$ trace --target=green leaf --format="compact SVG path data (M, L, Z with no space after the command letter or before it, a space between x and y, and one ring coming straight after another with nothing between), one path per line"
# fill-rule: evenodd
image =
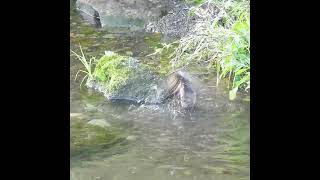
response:
M240 85L241 85L245 82L249 81L250 79L250 74L247 74L247 75L243 77L238 81L237 81L235 85L236 87L240 87Z

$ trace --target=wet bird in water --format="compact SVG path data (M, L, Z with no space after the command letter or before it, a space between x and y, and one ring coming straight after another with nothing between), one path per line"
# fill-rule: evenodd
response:
M193 110L196 102L196 92L192 84L190 79L187 75L187 74L181 71L177 71L169 75L166 81L166 95L163 101L173 98L177 100L179 105L181 109L186 110Z

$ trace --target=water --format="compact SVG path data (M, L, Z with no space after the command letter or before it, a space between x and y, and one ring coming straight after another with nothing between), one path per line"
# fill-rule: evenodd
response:
M139 106L126 101L113 103L108 101L100 94L84 87L80 88L81 76L74 82L75 75L79 69L83 69L80 62L70 56L70 85L71 89L70 106L71 113L70 118L72 142L71 141L70 174L71 179L82 180L98 179L111 180L204 180L218 179L229 180L249 179L250 140L249 103L240 98L236 101L229 101L226 85L222 83L219 87L215 87L215 78L211 77L206 80L201 81L196 111L189 116L184 116L178 112L168 112L156 106ZM82 22L74 11L71 11L71 37L70 48L79 53L78 45L81 44L87 57L93 56L100 57L106 50L115 51L121 54L126 54L144 59L146 55L153 52L153 47L148 43L148 39L154 39L154 35L139 33L111 33L106 30L97 30ZM106 121L108 126L105 130L88 126L86 122L96 119ZM149 64L158 64L156 60L148 59Z

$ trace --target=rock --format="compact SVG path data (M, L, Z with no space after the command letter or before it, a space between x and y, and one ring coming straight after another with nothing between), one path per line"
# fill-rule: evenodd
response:
M103 38L110 39L111 39L115 38L113 34L107 34L103 36Z
M159 81L160 77L154 72L146 65L138 62L139 61L135 58L120 55L111 51L106 51L104 56L99 59L95 68L96 75L93 77L94 79L87 81L86 85L90 88L97 90L99 92L103 93L106 98L112 102L136 104L147 103L156 103L160 100L157 93L157 89L152 89ZM120 79L116 81L109 81L112 79ZM105 78L107 73L109 78ZM116 68L116 71L113 69Z
M77 0L76 4L77 8L84 19L94 25L99 25L100 22L101 27L122 27L129 28L134 30L138 30L143 29L148 22L155 21L159 19L170 11L177 0L120 0Z
M164 143L171 141L170 140L170 138L168 137L161 137L157 139L159 141L157 142Z
M159 33L164 34L165 36L177 38L181 37L186 34L193 25L194 23L188 15L188 6L184 5L185 4L181 4L176 6L175 7L172 13L170 13L163 17L159 20L155 22L151 22L146 25L145 30L146 32Z
M101 27L101 24L99 12L91 5L87 3L81 1L77 1L76 6L77 4L77 9L79 10L80 14L85 21L90 24L95 26L96 27ZM88 0L83 0L86 1Z
M187 170L182 173L185 175L192 175L191 171L189 170Z
M196 15L190 16L189 13L191 6L180 2L181 3L176 3L176 4L168 14L164 16L159 20L154 22L151 22L146 25L145 30L147 32L160 33L166 36L163 37L166 38L180 38L189 34L193 31L197 22L197 21L201 21L207 18L205 15L209 14L213 17L217 15L218 11L218 9L216 9L212 2L211 4L205 3L199 7L198 15ZM211 13L205 13L209 8L210 12Z
M130 51L126 51L125 54L129 56L132 56L134 54Z
M131 135L126 138L126 139L130 141L134 141L138 138L135 136Z
M111 126L106 120L102 119L93 119L89 121L88 124L101 127L105 128L106 127L110 127Z
M70 113L70 118L83 118L83 114L81 113Z
M96 107L94 105L90 104L85 104L85 107L83 107L87 110L91 111L96 109Z
M129 106L128 111L130 111L135 108L136 108L136 106L132 104L132 105Z
M72 38L76 37L76 34L72 32L70 32L70 38Z
M89 154L97 155L102 150L107 148L111 148L111 152L118 153L124 152L126 148L122 145L120 150L116 144L120 143L125 140L125 136L123 131L117 128L112 127L102 128L99 126L105 126L109 124L103 119L91 120L89 123L83 120L77 119L72 120L74 121L70 121L70 158L77 156L82 154L82 157L89 158L93 156Z
M82 38L86 36L83 34L77 34L77 38L78 37Z
M169 174L171 175L171 176L175 174L175 170L170 170Z

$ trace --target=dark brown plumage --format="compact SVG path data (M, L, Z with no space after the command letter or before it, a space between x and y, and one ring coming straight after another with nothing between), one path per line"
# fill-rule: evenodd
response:
M169 75L166 81L166 89L167 87L166 95L164 99L165 100L172 98L176 98L178 100L179 104L182 109L193 109L195 105L196 99L196 93L192 86L192 84L190 80L185 76L183 72L179 71L173 73Z

